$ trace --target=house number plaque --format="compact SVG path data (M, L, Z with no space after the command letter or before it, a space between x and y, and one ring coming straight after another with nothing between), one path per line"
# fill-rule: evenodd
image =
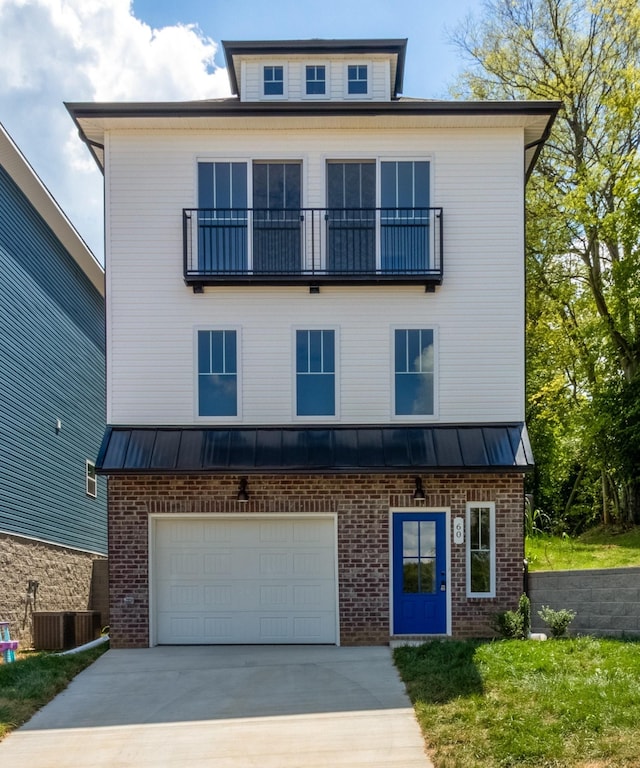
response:
M454 520L453 530L454 528L454 544L464 544L464 519L460 517L456 517Z

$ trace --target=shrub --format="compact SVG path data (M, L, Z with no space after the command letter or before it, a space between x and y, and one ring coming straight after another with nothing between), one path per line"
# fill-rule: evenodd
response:
M505 639L522 639L527 638L530 632L530 601L526 594L520 596L517 610L513 611L509 610L498 613L493 616L491 623L492 628Z
M549 626L552 636L556 638L565 636L567 631L568 627L575 617L575 611L568 609L555 610L544 604L538 614L543 621Z
M491 625L494 630L504 638L509 639L520 639L524 638L522 616L516 611L507 610L502 612L496 613L491 620Z

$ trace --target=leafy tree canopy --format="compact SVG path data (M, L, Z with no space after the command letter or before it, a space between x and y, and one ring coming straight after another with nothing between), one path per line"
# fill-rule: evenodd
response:
M471 99L513 99L560 100L563 106L527 189L528 415L537 461L536 494L556 519L566 520L570 507L582 500L584 517L612 507L623 520L640 522L640 293L640 4L635 0L485 0L479 19L470 18L453 33L453 41L469 62L453 93Z

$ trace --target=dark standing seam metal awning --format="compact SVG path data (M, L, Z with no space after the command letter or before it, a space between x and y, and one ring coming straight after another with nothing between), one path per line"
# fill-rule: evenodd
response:
M97 460L96 469L100 474L271 473L374 473L427 471L504 472L524 472L533 468L533 457L525 425L521 423L508 424L432 426L323 426L207 427L137 427L111 426L107 428Z

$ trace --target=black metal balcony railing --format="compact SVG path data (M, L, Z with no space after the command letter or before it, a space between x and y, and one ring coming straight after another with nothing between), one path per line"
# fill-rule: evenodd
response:
M311 209L313 208L275 210L251 209L183 209L184 275L186 283L195 285L255 282L264 283L339 282L417 282L432 286L442 282L442 208Z

